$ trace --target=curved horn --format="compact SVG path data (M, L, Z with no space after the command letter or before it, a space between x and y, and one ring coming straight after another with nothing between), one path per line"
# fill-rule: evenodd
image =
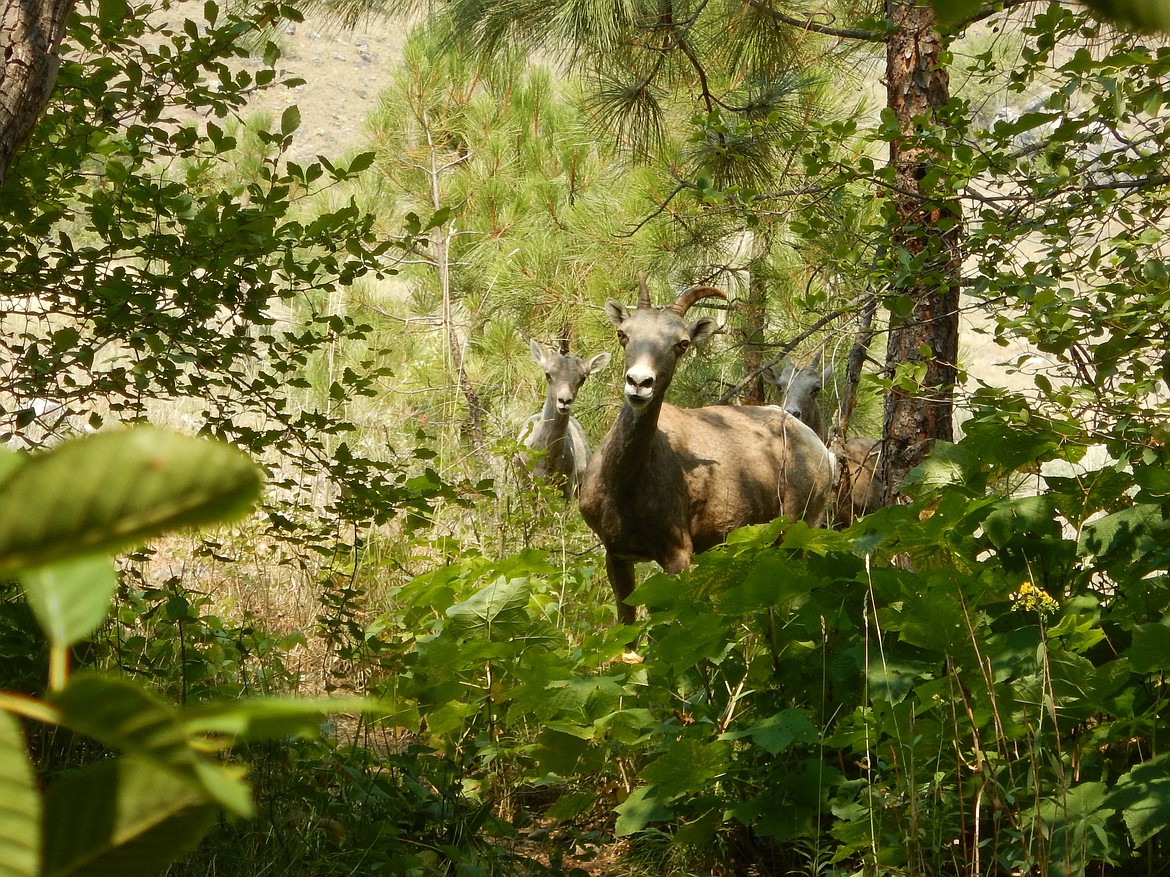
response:
M708 297L717 297L726 299L726 293L714 287L706 285L697 285L682 292L673 304L665 308L681 316L685 315L688 309L698 301Z
M650 309L652 305L647 283L645 271L639 271L637 274L638 286L639 290L637 307L641 309Z

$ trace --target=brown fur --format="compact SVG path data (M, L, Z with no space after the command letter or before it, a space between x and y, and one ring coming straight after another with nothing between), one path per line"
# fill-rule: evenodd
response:
M881 450L880 441L871 438L855 436L844 440L836 438L828 445L837 456L840 474L832 509L832 525L837 528L847 528L859 517L877 510L884 502L885 484L875 473ZM776 386L781 395L781 404L784 409L812 428L823 442L827 440L818 402L824 383L831 379L833 372L832 364L821 370L819 353L810 364L797 368L789 356L785 358L784 369L778 374L770 368L764 372L764 377Z
M731 530L749 524L766 523L785 513L815 526L820 521L836 473L832 456L811 429L779 408L718 406L687 410L663 403L678 359L690 346L715 332L714 320L705 317L689 325L682 319L688 306L703 295L723 295L711 287L697 287L682 294L674 305L661 309L651 307L642 281L639 309L631 312L612 299L605 308L626 350L626 401L614 425L599 446L586 471L579 496L582 515L605 547L607 572L616 598L619 623L633 623L636 611L625 602L635 586L634 562L657 561L667 573L674 574L689 566L693 554L720 544Z

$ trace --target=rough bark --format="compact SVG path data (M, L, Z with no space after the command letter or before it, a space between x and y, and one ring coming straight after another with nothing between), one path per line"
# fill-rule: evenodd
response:
M891 142L890 160L894 171L893 198L895 218L891 232L892 253L902 250L923 264L891 292L909 306L896 308L891 319L886 364L891 375L901 363L922 365L925 372L913 391L896 388L887 395L884 412L884 449L881 473L892 501L904 476L928 454L935 439L953 439L953 397L958 349L959 233L961 218L953 201L931 200L937 193L924 191L923 184L933 156L921 146L919 135L949 98L949 75L939 56L943 45L930 8L901 0L887 0L887 13L894 30L887 43L887 99L902 134Z
M65 31L66 21L77 0L0 0L0 183L4 180L14 156L27 139L46 105L54 87L60 63L59 50Z
M741 403L747 405L765 405L764 386L758 374L764 362L761 344L766 326L766 310L767 292L765 283L753 260L749 276L747 296L737 303L742 329L742 354L745 373L750 376L746 381L740 396ZM757 235L752 249L762 249L762 236Z

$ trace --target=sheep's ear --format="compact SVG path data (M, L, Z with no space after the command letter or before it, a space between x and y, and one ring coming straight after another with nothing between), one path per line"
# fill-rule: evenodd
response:
M586 362L586 368L587 374L596 374L605 368L609 363L611 359L611 354L607 352L603 352L596 355Z
M795 365L790 355L786 355L784 361L783 369L779 377L778 384L786 384L792 377L795 371Z
M829 384L832 379L834 372L834 366L831 362L824 370L822 374L822 383L826 385Z
M630 314L627 308L619 302L613 299L608 299L604 307L604 311L608 320L616 327L620 328L624 321L628 319Z
M528 345L533 359L541 368L545 367L546 354L542 346L533 338Z
M712 317L702 317L691 324L689 331L690 337L693 343L698 344L706 340L718 331L718 327L716 319Z

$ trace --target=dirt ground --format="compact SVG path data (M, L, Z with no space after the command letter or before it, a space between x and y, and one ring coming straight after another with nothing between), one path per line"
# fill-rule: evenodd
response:
M278 41L283 53L277 66L283 73L305 79L305 84L295 88L273 88L259 96L252 105L254 109L271 111L277 118L287 106L295 104L301 113L301 126L295 137L290 159L301 163L322 154L332 159L362 145L367 117L378 105L380 93L389 85L401 63L402 50L412 25L404 20L371 18L351 30L318 17L309 19L282 33Z

